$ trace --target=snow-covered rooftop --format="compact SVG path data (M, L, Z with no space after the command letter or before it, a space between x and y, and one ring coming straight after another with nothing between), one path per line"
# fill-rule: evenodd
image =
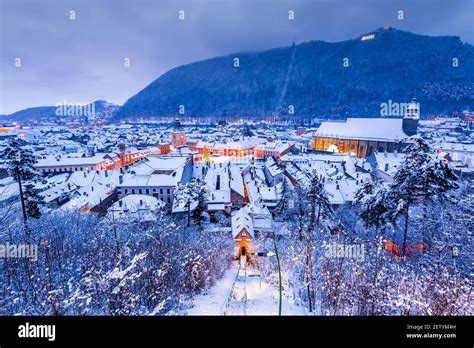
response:
M91 165L95 165L104 161L104 153L100 154L98 153L93 156L89 157L81 157L65 156L57 157L53 155L46 156L45 158L41 158L37 160L35 167L63 166Z
M403 119L389 119L385 118L381 119L373 118L350 118L343 122L339 122L331 121L323 122L315 133L316 136L327 137L331 137L347 139L387 140L394 141L399 141L407 137L402 128Z
M178 182L175 176L162 174L150 174L146 175L135 175L122 183L118 187L135 187L156 186L175 186Z
M115 202L108 210L108 216L112 219L129 219L129 218L142 221L149 221L156 220L156 212L164 207L165 203L155 197L147 195L134 194L132 195L128 195Z
M240 209L233 217L232 215L232 234L233 238L236 238L239 233L244 229L249 233L252 238L254 237L254 232L252 219L249 215L244 209Z

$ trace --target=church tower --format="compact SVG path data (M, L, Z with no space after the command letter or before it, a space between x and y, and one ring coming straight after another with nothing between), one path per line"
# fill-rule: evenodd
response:
M403 117L403 121L402 128L403 126L403 131L409 136L415 135L417 132L418 123L420 118L420 106L418 102L417 103L416 98L413 98L411 102L407 105L405 116Z

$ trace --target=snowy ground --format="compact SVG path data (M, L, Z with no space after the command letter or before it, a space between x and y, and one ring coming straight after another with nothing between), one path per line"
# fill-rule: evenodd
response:
M187 315L278 315L279 295L278 289L271 286L265 282L260 280L259 271L249 268L245 271L243 263L239 272L239 262L235 261L232 266L225 274L223 278L204 294L198 295L193 301L193 308L187 310ZM282 315L305 315L304 308L296 305L289 299L284 297L282 304ZM247 298L245 302L245 293Z

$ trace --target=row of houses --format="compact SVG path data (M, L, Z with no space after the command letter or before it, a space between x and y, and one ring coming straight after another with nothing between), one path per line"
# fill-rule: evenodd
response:
M65 149L64 154L54 154L40 155L35 166L39 171L46 174L53 173L58 173L91 170L110 170L118 168L125 168L139 161L148 156L152 156L169 153L169 144L161 144L160 147L149 147L141 150L133 149L127 150L125 145L121 144L118 152L100 153L90 154L83 152L70 152Z

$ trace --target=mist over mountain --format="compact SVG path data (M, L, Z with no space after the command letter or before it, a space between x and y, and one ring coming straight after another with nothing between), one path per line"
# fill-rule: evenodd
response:
M58 106L41 106L39 107L28 108L8 115L0 115L0 121L18 121L22 122L31 121L37 121L56 120L61 117L68 117L68 115L62 116L56 113ZM94 110L96 118L111 118L113 114L119 107L119 106L108 102L104 100L97 100L87 105L83 108L89 110ZM66 103L66 108L63 110L67 110L68 105ZM94 108L90 107L94 103ZM75 117L79 115L71 115Z
M449 115L469 108L474 110L474 47L453 36L431 37L389 28L382 28L356 38L340 42L313 41L260 52L238 53L197 62L171 69L128 100L114 115L116 119L157 116L178 116L180 105L184 107L185 115L190 117L211 116L227 116L260 117L275 114L288 115L293 107L295 117L310 116L324 118L333 118L379 116L381 103L390 101L403 103L416 96L421 105L422 116ZM236 57L240 66L234 67Z

